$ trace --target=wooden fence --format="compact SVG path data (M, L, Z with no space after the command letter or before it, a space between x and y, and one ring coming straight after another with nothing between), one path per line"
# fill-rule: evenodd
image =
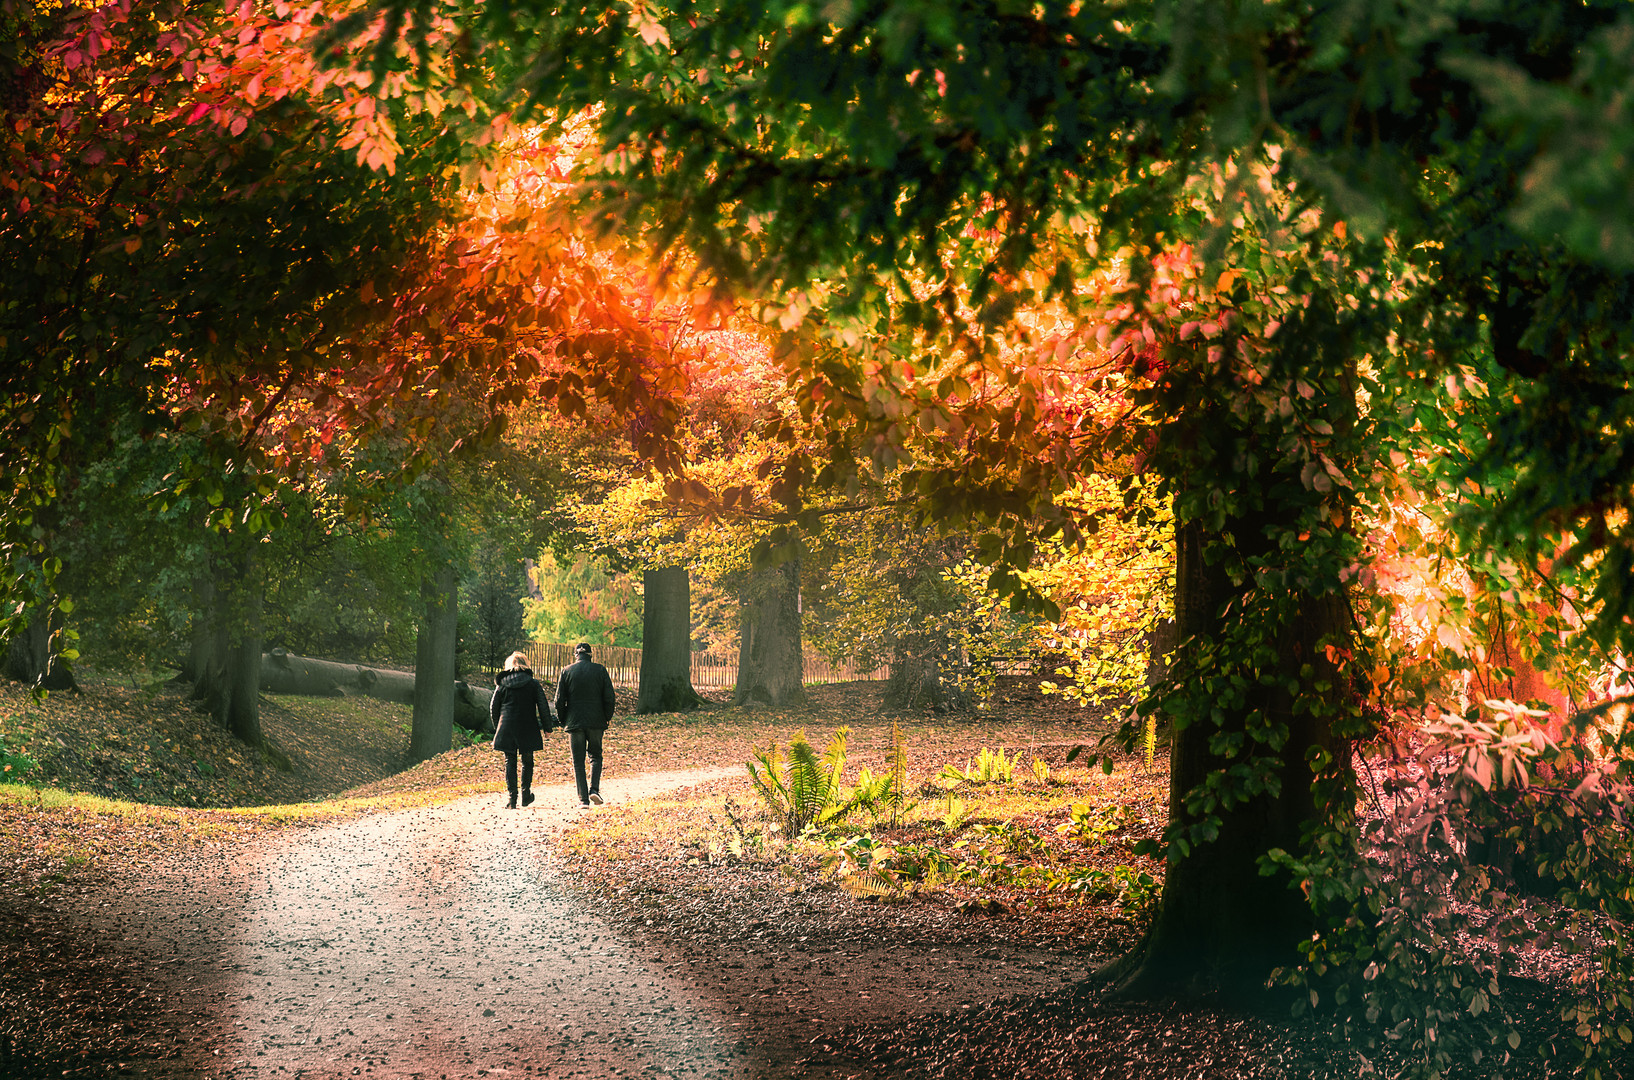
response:
M574 663L573 644L549 643L531 641L520 644L519 649L527 655L532 668L549 690L553 690L560 670ZM635 686L638 682L641 653L640 648L592 645L592 659L606 667L615 685Z
M694 687L701 689L724 689L735 685L738 661L737 650L723 650L716 652L693 652L691 660L691 676ZM803 659L803 672L806 685L861 680L882 680L888 676L888 668L865 669L848 661L836 665L813 650L807 649ZM615 685L638 686L641 652L639 648L593 645L592 659L606 666ZM526 642L519 647L528 657L531 665L542 681L553 685L558 672L573 662L573 644Z

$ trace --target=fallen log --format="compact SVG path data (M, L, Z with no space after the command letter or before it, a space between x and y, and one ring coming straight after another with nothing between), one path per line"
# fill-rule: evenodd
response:
M358 694L405 705L414 704L415 673L304 657L279 648L263 655L261 690L268 693L328 697ZM456 682L454 722L469 731L491 731L488 709L493 690Z
M309 696L340 696L343 692L342 686L351 684L355 677L355 667L299 656L279 648L263 655L261 669L261 691L270 693Z
M454 722L469 731L492 733L493 729L490 718L490 703L493 693L492 689L471 686L463 681L456 683L455 709Z

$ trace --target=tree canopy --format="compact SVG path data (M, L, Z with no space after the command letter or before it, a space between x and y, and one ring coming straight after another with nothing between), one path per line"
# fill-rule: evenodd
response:
M1457 1052L1501 1052L1505 1034L1469 996L1467 1035L1441 1034L1422 998L1498 983L1502 962L1448 944L1449 912L1411 894L1394 854L1435 861L1487 838L1560 832L1562 927L1630 916L1625 837L1631 733L1599 721L1626 707L1634 631L1634 262L1625 169L1634 26L1625 4L1370 0L1358 4L933 0L643 2L600 9L535 0L390 0L358 7L245 4L204 18L185 5L0 9L20 42L8 75L0 249L34 271L0 290L0 469L10 600L50 599L54 507L110 417L201 433L215 496L214 525L263 530L240 460L289 477L335 465L366 432L389 431L411 476L449 448L495 437L523 403L548 402L567 421L615 412L640 468L626 508L657 492L732 540L716 549L752 574L812 552L822 518L862 494L904 514L890 529L962 531L991 588L1074 635L1150 628L1131 612L1063 617L1061 609L1121 580L1109 569L1074 577L1070 556L1174 552L1174 661L1123 730L1165 724L1172 782L1164 899L1143 945L1106 972L1129 994L1284 980L1411 1027L1431 1071ZM753 422L687 359L732 317L757 320L786 394ZM1469 763L1417 802L1419 817L1358 816L1357 764L1399 736ZM1590 1064L1627 1019L1628 949L1601 953L1578 1036ZM1514 913L1495 880L1475 874L1440 890ZM1552 713L1514 701L1524 669L1547 669Z
M586 206L596 226L697 260L690 284L747 303L778 328L802 417L827 433L819 451L786 454L776 494L839 482L870 464L939 523L983 528L996 584L1018 590L1041 536L1080 543L1098 521L1061 497L1089 472L1147 473L1174 502L1177 544L1177 670L1143 705L1174 725L1169 881L1153 934L1118 975L1133 989L1242 974L1321 924L1293 889L1257 880L1264 859L1347 833L1355 795L1349 748L1391 716L1460 706L1393 665L1403 650L1372 587L1432 532L1478 583L1448 611L1550 591L1573 646L1616 668L1633 650L1630 303L1620 124L1631 75L1631 20L1622 4L1368 3L1348 6L966 2L640 4L608 11L512 0L460 12L545 124L592 116L604 155ZM1451 628L1432 630L1448 667L1477 662ZM1434 527L1385 530L1404 498ZM391 4L412 26L432 5Z

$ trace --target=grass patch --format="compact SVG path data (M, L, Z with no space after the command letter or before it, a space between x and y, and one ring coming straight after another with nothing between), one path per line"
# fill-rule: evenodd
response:
M231 844L279 828L314 827L367 814L405 809L450 801L474 792L458 788L252 807L208 809L183 808L146 804L131 800L17 784L0 784L0 859L15 871L14 883L43 892L66 883L116 875L134 875L173 854L201 845Z
M162 805L208 808L304 802L395 773L403 767L412 712L408 707L363 697L311 698L266 695L261 699L262 729L269 745L261 750L237 740L185 698L186 686L165 683L139 687L92 672L81 672L81 693L54 693L39 701L19 684L0 683L0 780Z

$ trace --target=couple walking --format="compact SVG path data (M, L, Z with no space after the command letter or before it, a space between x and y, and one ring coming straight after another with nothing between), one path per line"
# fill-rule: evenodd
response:
M613 715L616 699L607 669L591 660L591 646L582 642L575 647L575 663L561 671L554 700L555 717L543 688L531 672L526 655L516 651L506 659L490 704L490 716L495 728L493 748L506 754L507 808L514 809L518 806L518 757L521 761L521 805L525 807L535 800L531 789L535 752L543 749L542 732L553 732L558 722L569 732L580 807L603 803L599 788L602 766L603 735ZM591 765L587 783L586 757Z

